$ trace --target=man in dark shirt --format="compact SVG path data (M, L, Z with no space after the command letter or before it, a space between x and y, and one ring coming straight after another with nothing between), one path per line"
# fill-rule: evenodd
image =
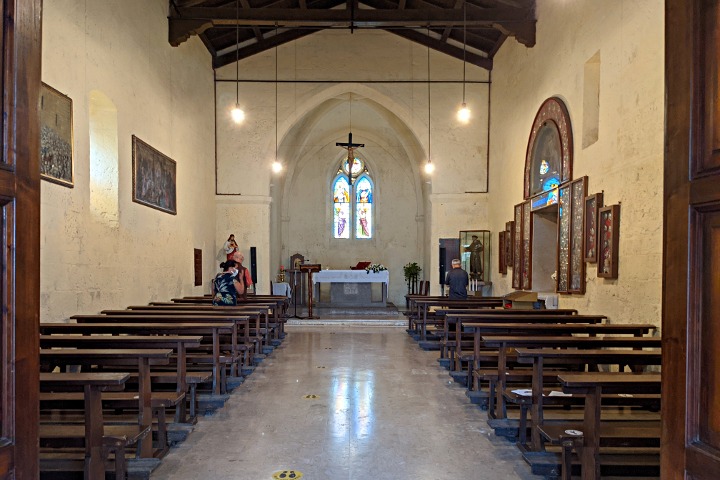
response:
M459 259L453 259L451 263L452 269L447 274L445 283L449 286L449 299L467 299L467 288L469 281L468 274L460 267L461 263Z

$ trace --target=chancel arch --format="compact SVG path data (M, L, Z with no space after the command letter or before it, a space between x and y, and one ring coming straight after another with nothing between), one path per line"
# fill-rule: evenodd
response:
M391 271L390 301L404 302L403 264L424 258L425 230L422 224L425 198L424 181L419 168L426 158L424 146L410 126L391 111L382 94L374 94L372 99L353 91L352 130L355 140L361 139L365 146L356 152L367 166L372 189L372 233L369 238L357 238L355 221L348 218L351 239L335 239L333 234L333 201L331 187L336 179L341 160L347 158L347 152L334 144L347 139L350 124L347 85L343 85L346 89L335 96L322 95L324 100L298 119L283 135L278 150L285 167L283 175L272 179L272 231L276 231L280 240L272 249L277 256L273 263L281 263L293 253L299 252L325 268L348 268L360 261L384 262ZM363 92L372 94L373 89L361 88ZM351 217L359 218L355 211Z

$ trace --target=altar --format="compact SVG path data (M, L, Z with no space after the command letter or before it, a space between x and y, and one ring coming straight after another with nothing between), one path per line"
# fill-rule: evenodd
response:
M317 289L316 299L318 303L328 302L333 305L342 306L386 306L389 280L389 271L369 272L362 270L321 270L313 275L313 288ZM330 283L329 300L326 293L324 299L320 289L322 283ZM380 284L380 294L377 299L373 298L372 284Z

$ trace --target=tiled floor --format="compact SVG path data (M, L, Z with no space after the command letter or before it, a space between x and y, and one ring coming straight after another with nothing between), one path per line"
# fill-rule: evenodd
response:
M447 372L437 364L438 352L423 352L401 327L319 326L289 326L287 338L234 393L223 409L211 416L201 418L187 441L172 450L152 476L153 480L212 479L271 480L275 472L292 469L301 472L306 480L435 479L515 479L536 480L514 445L496 436L487 426L485 413L469 403L462 387L451 382Z

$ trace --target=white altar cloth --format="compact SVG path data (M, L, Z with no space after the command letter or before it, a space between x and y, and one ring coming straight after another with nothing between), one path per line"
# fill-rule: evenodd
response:
M325 283L330 283L330 302L334 305L374 306L387 304L387 296L389 281L389 274L387 270L375 273L362 270L322 270L313 274L313 288L317 290L317 301L321 303L320 284ZM378 302L372 300L371 283L381 283L382 299Z
M313 284L320 283L380 283L389 284L389 271L385 270L376 273L363 270L322 270L313 274Z

